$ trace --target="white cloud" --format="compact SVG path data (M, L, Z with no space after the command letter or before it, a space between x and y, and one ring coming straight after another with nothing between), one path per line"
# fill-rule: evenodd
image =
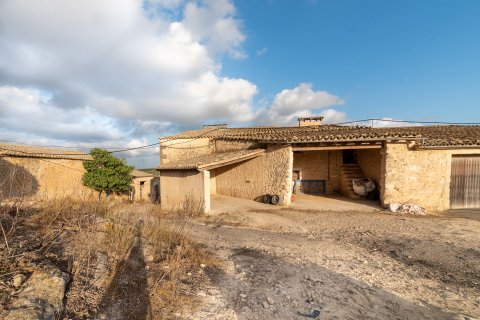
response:
M35 89L21 89L9 86L2 86L0 89L0 127L4 130L12 131L27 132L32 136L38 136L56 139L60 137L65 140L71 140L85 142L97 142L101 143L107 141L118 140L124 136L122 132L110 118L103 116L93 109L88 107L79 109L62 109L50 104L50 98L43 96L41 92Z
M241 43L246 39L240 29L240 21L234 17L236 11L234 6L230 0L204 0L202 5L197 2L192 2L188 3L185 9L185 18L184 23L186 28L189 29L195 40L206 43L207 48L213 53L227 53L234 58L241 59L247 56L240 47Z
M193 2L186 4L184 20L168 21L160 18L149 19L142 10L141 2L136 0L70 1L39 0L34 3L22 0L8 0L0 3L0 64L1 82L18 86L35 87L52 92L54 101L69 104L61 106L65 108L90 106L109 116L118 117L136 115L144 119L163 118L177 120L190 115L194 104L197 122L200 114L212 114L210 96L185 91L185 87L194 87L202 84L211 85L204 78L215 78L221 92L229 91L231 102L249 106L241 111L250 114L250 101L257 90L249 90L252 96L245 96L246 80L225 78L220 75L220 67L211 52L239 55L244 37L239 28L239 22L232 17L236 8L228 1L204 1L204 6ZM156 1L165 7L179 5L180 1ZM223 113L226 118L237 117L237 112ZM230 105L223 105L227 111ZM101 101L101 107L96 106ZM114 111L120 106L120 111Z
M314 91L312 88L312 84L308 83L302 83L292 89L285 89L276 95L271 109L281 115L284 115L309 109L316 109L345 103L340 98L325 91Z
M348 118L346 113L344 112L338 111L334 109L327 109L320 112L320 115L324 117L323 123L327 124L331 124L342 123L348 121Z
M422 126L422 124L421 123L409 122L404 122L401 120L390 118L382 118L380 119L372 120L365 124L369 126L374 125L372 126L376 128L387 127L396 127L417 126Z
M301 83L293 89L285 89L275 95L274 99L271 106L264 107L259 110L256 115L256 122L260 124L270 124L286 126L295 124L298 117L304 117L318 115L325 116L324 123L333 123L345 121L347 118L346 113L337 111L333 109L320 110L331 106L345 104L342 99L325 91L313 91L311 83Z
M221 73L220 56L225 55L235 58L244 58L242 23L236 16L236 10L231 0L186 1L182 0L72 0L68 1L48 0L2 0L0 4L0 138L22 142L86 147L97 146L107 147L138 146L154 142L163 134L208 121L224 121L230 123L294 124L297 117L320 112L326 116L326 121L335 122L346 117L344 113L325 108L344 103L341 99L325 91L314 91L311 84L302 83L295 88L280 91L268 106L255 111L251 103L258 91L256 85L245 79L228 77ZM157 162L155 148L126 154L131 157L145 155ZM260 50L263 55L268 48Z
M216 118L229 122L245 121L253 118L252 99L257 92L256 86L247 80L222 76L218 56L224 54L237 58L245 57L241 46L245 38L241 30L241 21L235 17L235 8L229 0L207 0L200 2L176 0L101 0L73 0L69 1L47 0L5 0L0 2L0 94L3 135L15 133L20 137L28 129L34 140L47 136L51 139L76 139L77 145L94 140L116 139L122 141L145 138L146 127L166 130L173 125L183 126ZM150 143L163 133L158 131L148 133ZM172 15L161 10L177 10L179 15Z

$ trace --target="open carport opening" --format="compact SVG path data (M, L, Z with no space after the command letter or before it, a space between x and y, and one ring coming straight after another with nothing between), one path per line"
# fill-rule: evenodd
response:
M319 196L340 196L352 199L379 200L380 196L380 186L382 171L382 158L381 145L371 145L367 146L343 146L321 147L294 147L293 168L292 177L293 199L304 194ZM353 183L353 179L368 178L374 182L376 187L374 191L368 193L368 196L360 196L354 192Z

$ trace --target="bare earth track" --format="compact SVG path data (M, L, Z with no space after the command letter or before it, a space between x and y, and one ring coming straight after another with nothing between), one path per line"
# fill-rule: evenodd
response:
M189 235L196 241L203 244L227 261L227 265L223 270L211 269L207 272L213 288L204 293L206 304L196 314L190 315L189 319L304 319L315 310L321 311L318 319L466 319L480 316L480 221L461 218L435 216L421 217L390 214L378 210L341 212L289 209L266 209L223 213L194 221Z

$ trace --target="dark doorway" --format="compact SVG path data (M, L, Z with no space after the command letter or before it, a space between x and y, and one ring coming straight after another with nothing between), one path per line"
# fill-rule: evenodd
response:
M343 150L343 164L356 164L357 162L357 160L355 150Z

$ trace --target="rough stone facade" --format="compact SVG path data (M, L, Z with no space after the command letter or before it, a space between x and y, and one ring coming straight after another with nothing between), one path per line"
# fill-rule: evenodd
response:
M416 150L412 149L406 144L398 144L388 143L384 151L384 162L385 166L384 183L385 188L381 195L382 201L385 206L391 203L413 203L434 211L448 210L450 207L450 190L451 168L451 160L453 155L472 154L480 154L480 150L471 149L431 150Z
M161 141L160 146L160 158L162 164L167 164L176 161L180 159L191 158L195 156L220 152L258 148L258 144L254 142L230 140L211 140L208 138L201 138L199 139L182 139L167 141Z
M175 161L179 159L189 158L198 155L209 154L215 151L215 143L208 138L199 138L197 139L180 139L160 142L160 160L162 164L167 164L171 162Z
M290 146L275 147L273 146L268 148L263 156L243 162L215 169L216 191L219 194L248 199L255 199L266 194L275 194L280 196L280 204L287 205L291 203L292 185L293 154Z
M88 199L96 197L96 193L91 189L83 186L82 178L85 171L83 167L83 160L30 158L26 157L0 157L0 198L6 199L18 197L25 197L30 200L36 201L51 200L66 197L71 197L77 199Z
M381 149L366 149L362 150L356 150L357 161L365 176L374 180L378 185L381 181L382 173L382 153Z
M161 188L171 189L164 192L169 195L165 198L162 191L162 201L176 202L179 206L186 194L195 193L198 201L204 201L207 209L211 194L218 194L249 199L256 199L265 194L278 194L281 198L281 204L288 205L291 201L293 169L300 171L302 180L327 180L327 194L341 193L341 170L343 162L343 150L329 150L292 152L292 147L287 144L280 146L273 144L262 145L252 140L232 140L219 138L215 139L200 138L191 140L183 139L168 141L172 149L162 141L162 163L196 155L256 148L266 148L265 154L256 158L216 168L202 173L196 170L167 172L163 173ZM355 149L353 145L356 160L364 175L376 181L379 188L382 205L386 206L391 203L413 203L434 211L448 210L450 206L450 198L451 160L453 155L480 154L480 148L468 148L419 149L414 142L384 142L381 149ZM191 172L184 177L185 172ZM180 179L175 181L174 176ZM180 150L175 148L182 146Z

